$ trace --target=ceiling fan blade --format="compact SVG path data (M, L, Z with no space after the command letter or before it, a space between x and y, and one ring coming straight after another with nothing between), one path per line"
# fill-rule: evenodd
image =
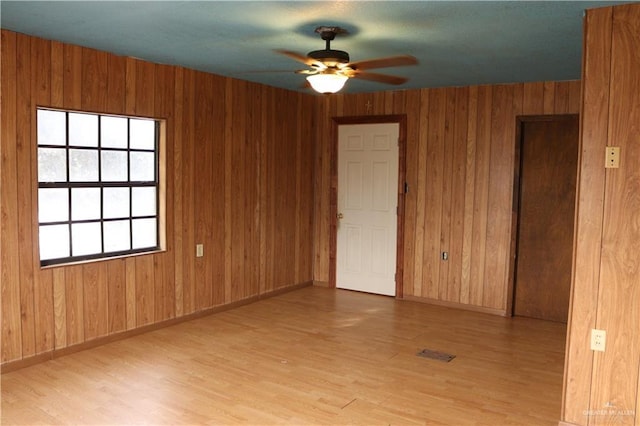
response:
M399 85L404 83L409 80L404 77L375 73L367 72L359 72L357 71L349 75L350 77L355 78L377 82L394 85Z
M348 64L349 67L355 70L365 70L369 69L402 66L414 65L418 64L418 60L414 57L410 55L400 55L396 56L360 61Z
M316 69L303 69L301 70L296 70L295 72L296 74L313 75L318 73L320 71Z
M309 66L318 66L322 67L323 65L322 63L314 59L307 56L302 55L296 52L285 50L280 49L275 51L277 52Z

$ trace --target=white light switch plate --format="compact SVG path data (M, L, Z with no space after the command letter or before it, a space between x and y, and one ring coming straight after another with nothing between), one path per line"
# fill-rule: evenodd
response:
M197 244L196 247L196 257L203 257L203 244Z

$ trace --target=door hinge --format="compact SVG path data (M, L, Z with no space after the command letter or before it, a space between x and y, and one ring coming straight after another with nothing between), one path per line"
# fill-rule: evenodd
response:
M407 182L405 182L404 185L404 193L407 194L409 190L409 187Z

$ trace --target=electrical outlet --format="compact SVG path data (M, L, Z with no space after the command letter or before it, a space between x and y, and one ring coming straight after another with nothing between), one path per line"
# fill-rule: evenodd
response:
M606 344L606 330L591 329L591 350L604 352Z
M605 168L619 168L620 158L620 147L606 146L606 157Z
M196 257L203 257L203 244L197 244L196 247Z

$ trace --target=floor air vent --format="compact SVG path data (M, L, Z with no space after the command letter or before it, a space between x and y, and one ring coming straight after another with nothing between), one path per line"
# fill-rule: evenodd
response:
M424 349L417 353L417 357L418 356L426 358L433 359L445 362L449 362L456 357L455 355L449 354L442 352L426 349Z

